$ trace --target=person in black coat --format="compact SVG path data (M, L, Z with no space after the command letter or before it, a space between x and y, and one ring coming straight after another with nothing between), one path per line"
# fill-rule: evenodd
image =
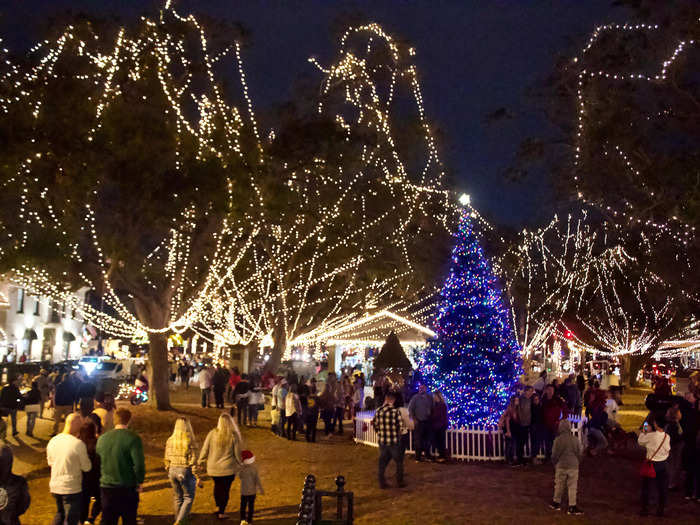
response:
M31 386L31 390L24 395L23 402L27 418L26 425L26 435L33 438L33 431L36 419L40 411L42 399L42 394L39 388L39 383L35 380Z
M57 433L63 418L73 412L77 394L74 382L67 374L63 374L60 380L56 385L54 395L54 419L53 436Z
M227 371L223 367L218 367L212 379L216 408L224 409L224 395L227 387L229 375Z
M17 411L22 407L22 396L19 387L21 379L20 377L15 377L10 380L9 384L2 388L0 392L0 406L8 411L12 425L12 435L15 436L19 434L17 427Z
M19 517L26 512L29 507L31 501L27 483L24 477L12 473L13 455L11 448L5 444L0 447L0 490L4 491L6 498L3 498L5 503L0 510L0 524L5 525L20 525L20 521Z

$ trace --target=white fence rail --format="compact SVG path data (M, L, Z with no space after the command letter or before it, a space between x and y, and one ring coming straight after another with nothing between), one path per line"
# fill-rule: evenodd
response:
M460 428L448 428L445 438L447 450L451 458L470 461L505 461L506 442L503 433L497 426L468 426ZM357 412L354 424L354 441L361 444L378 447L378 436L371 423L375 411ZM569 417L573 434L586 446L585 418ZM415 449L413 439L413 433L409 431L409 444L405 453L415 454ZM525 455L530 456L530 442L525 446ZM538 457L544 457L541 453Z

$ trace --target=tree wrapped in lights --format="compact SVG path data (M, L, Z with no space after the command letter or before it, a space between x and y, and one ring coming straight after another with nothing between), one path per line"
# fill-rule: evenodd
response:
M48 299L57 311L66 304L107 333L124 338L148 336L152 399L161 410L169 407L166 336L194 325L203 312L203 305L216 300L220 270L233 264L228 255L246 242L239 231L230 230L231 219L242 214L238 204L251 189L240 173L246 173L243 152L255 148L255 124L247 118L245 89L237 106L224 101L216 71L239 47L226 47L214 58L201 27L193 17L182 18L167 5L157 20L143 19L137 27L108 29L82 20L32 48L27 57L12 64L3 91L1 135L7 138L0 163L3 203L0 220L2 264L17 284ZM75 301L70 288L89 287L104 298L105 311Z
M506 407L522 372L519 347L510 325L507 307L503 303L496 279L484 255L468 214L463 212L455 239L450 272L442 290L439 309L433 328L437 335L419 356L419 370L429 388L441 391L448 402L450 422L458 426L473 424L494 425Z

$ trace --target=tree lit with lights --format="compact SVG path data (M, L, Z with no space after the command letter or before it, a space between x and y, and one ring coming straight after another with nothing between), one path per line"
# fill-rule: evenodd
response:
M507 405L509 398L515 391L515 386L522 372L519 347L510 325L507 306L503 304L500 291L490 265L484 255L468 213L464 211L455 237L456 243L453 250L450 272L441 293L441 301L433 329L437 334L419 358L419 366L422 377L430 389L441 391L448 402L450 423L458 427L473 424L494 424Z

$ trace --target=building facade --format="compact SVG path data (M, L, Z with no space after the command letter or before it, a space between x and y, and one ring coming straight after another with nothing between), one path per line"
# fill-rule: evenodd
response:
M6 280L0 280L0 361L46 361L57 362L69 359L79 359L82 355L88 338L84 321L77 312L65 307L59 311L51 307L50 302L46 297L39 297L30 294L25 290ZM82 302L88 289L76 291L76 296Z

